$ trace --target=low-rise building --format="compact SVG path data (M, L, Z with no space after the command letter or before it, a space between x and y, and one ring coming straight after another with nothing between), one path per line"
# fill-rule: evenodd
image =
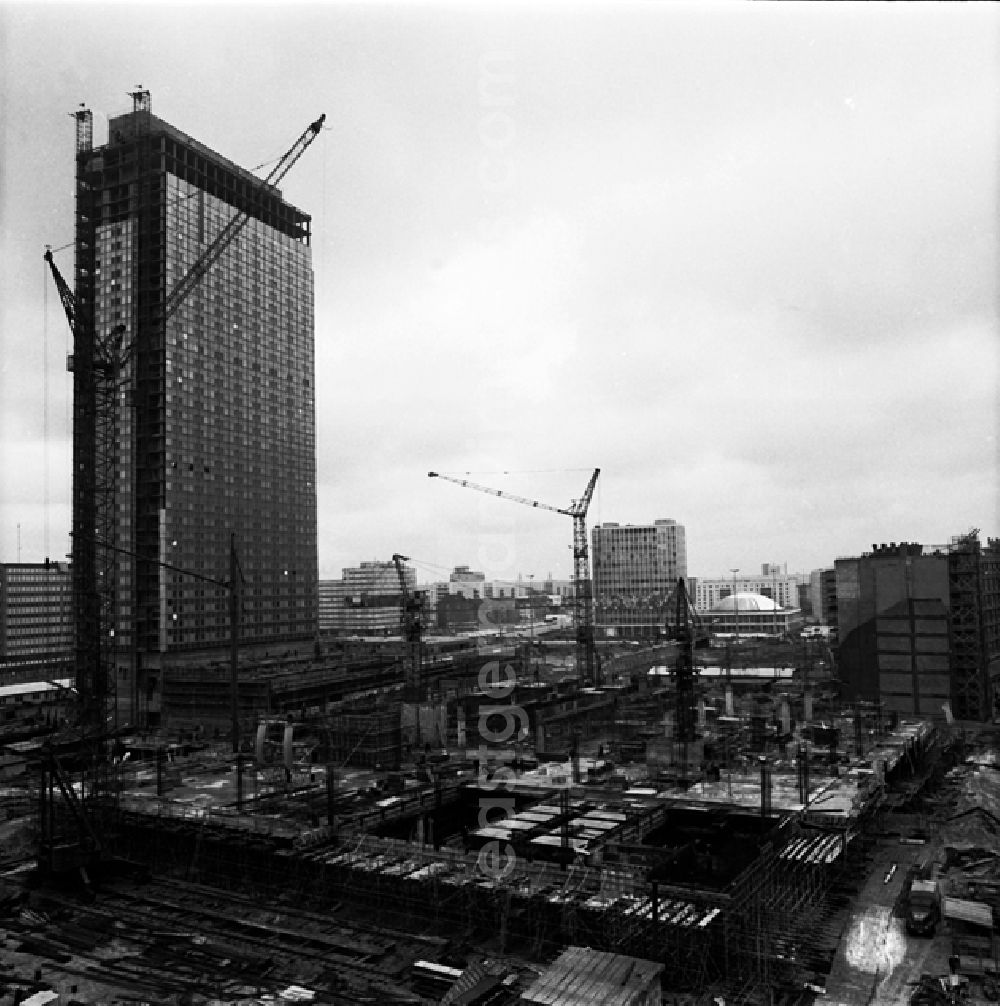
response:
M748 637L778 637L786 635L795 630L801 622L801 610L796 607L782 607L767 596L750 592L740 592L723 598L708 613L706 621L713 634L717 636Z
M734 575L727 577L698 577L689 581L689 589L696 611L709 612L723 599L734 593L753 593L774 599L781 607L799 609L798 596L798 584L809 581L806 575L797 573L789 574L784 564L764 563L759 574Z
M320 581L321 631L337 634L380 635L395 635L401 632L403 594L394 561L371 561L362 563L357 567L344 568L341 580ZM408 592L416 592L416 572L404 564L402 568Z

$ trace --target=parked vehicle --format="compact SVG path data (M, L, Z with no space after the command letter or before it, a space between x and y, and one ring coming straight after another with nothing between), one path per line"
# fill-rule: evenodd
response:
M905 923L907 932L912 935L932 936L941 917L940 898L937 883L932 880L915 878L911 881L906 900L906 914Z

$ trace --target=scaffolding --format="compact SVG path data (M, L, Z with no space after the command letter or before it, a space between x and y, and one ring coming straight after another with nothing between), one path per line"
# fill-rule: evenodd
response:
M368 768L395 769L399 767L402 753L402 733L400 704L395 702L388 705L341 711L330 716L328 722L329 730L330 760L337 764Z
M509 870L491 871L472 834L452 837L443 847L370 834L401 817L414 819L462 796L461 780L404 793L337 820L335 827L294 826L287 814L240 816L229 811L210 814L160 801L154 814L123 798L114 826L117 855L149 865L156 874L236 893L259 903L297 906L402 931L419 932L461 948L547 960L573 941L606 952L638 956L662 963L666 986L680 993L711 989L735 1003L764 1003L768 990L791 990L828 972L860 877L866 876L873 831L879 828L887 775L918 771L916 761L935 755L932 727L909 723L865 748L876 769L861 786L849 777L832 779L799 811L787 809L801 780L793 772L773 776L772 816L763 797L737 808L731 801L712 807L689 796L590 809L587 797L537 804L505 820L524 823L508 833ZM390 729L388 709L357 710L354 731ZM603 840L575 855L557 855L558 851L604 823ZM542 846L532 843L532 820L556 843ZM754 764L746 772L748 784L760 774Z
M953 538L949 549L948 569L951 621L951 650L953 714L957 719L982 721L990 717L989 681L987 674L987 650L983 607L984 595L982 547L976 532Z
M744 870L719 888L651 880L643 863L580 860L564 865L516 856L505 876L490 875L478 853L448 846L441 848L367 834L323 830L300 838L258 828L236 833L232 823L123 813L117 829L122 856L156 864L156 873L277 904L292 904L318 912L339 905L339 913L377 921L384 926L426 933L461 946L486 946L488 950L546 960L573 941L607 952L637 956L663 963L666 986L681 992L741 984L747 995L818 972L833 955L839 933L831 888L842 880L850 844L846 831L808 828L791 818L758 824L758 851Z

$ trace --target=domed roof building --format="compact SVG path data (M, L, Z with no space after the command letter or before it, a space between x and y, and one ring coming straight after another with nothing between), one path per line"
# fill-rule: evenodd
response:
M750 592L738 592L721 599L712 610L712 613L732 612L736 607L741 611L769 611L782 610L778 604L770 598L761 594Z
M796 608L783 608L768 596L751 592L737 592L721 599L709 612L708 620L713 632L718 635L748 636L779 636L787 634L794 623L801 619L801 610Z

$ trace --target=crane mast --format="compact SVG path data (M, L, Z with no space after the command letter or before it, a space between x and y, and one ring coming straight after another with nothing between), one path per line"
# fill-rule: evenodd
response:
M581 498L569 507L573 521L573 544L575 595L577 657L578 675L583 682L600 686L594 638L592 589L586 517L600 470L595 469Z
M708 645L708 635L691 601L683 578L679 578L668 604L667 632L670 639L679 644L674 670L676 694L675 713L675 734L677 741L686 744L696 739L695 682L694 650Z
M458 485L535 508L570 516L573 520L573 541L576 651L577 673L581 684L599 684L598 663L594 641L593 612L586 516L600 472L598 467L593 472L581 497L562 508L437 472L428 472L429 477L442 478Z
M422 677L422 659L423 605L419 596L408 588L402 563L409 561L409 557L394 552L392 559L396 569L401 595L401 626L403 639L409 650L406 677L407 689L412 692L415 699L421 699Z
M107 653L114 628L116 601L115 555L112 549L116 542L115 485L118 451L116 432L117 399L130 352L124 325L118 325L105 335L95 333L88 317L55 264L51 249L44 254L73 334L73 353L67 363L74 376L73 558L74 649L75 683L81 705L80 721L85 730L104 730L110 678ZM99 551L97 541L113 546Z

